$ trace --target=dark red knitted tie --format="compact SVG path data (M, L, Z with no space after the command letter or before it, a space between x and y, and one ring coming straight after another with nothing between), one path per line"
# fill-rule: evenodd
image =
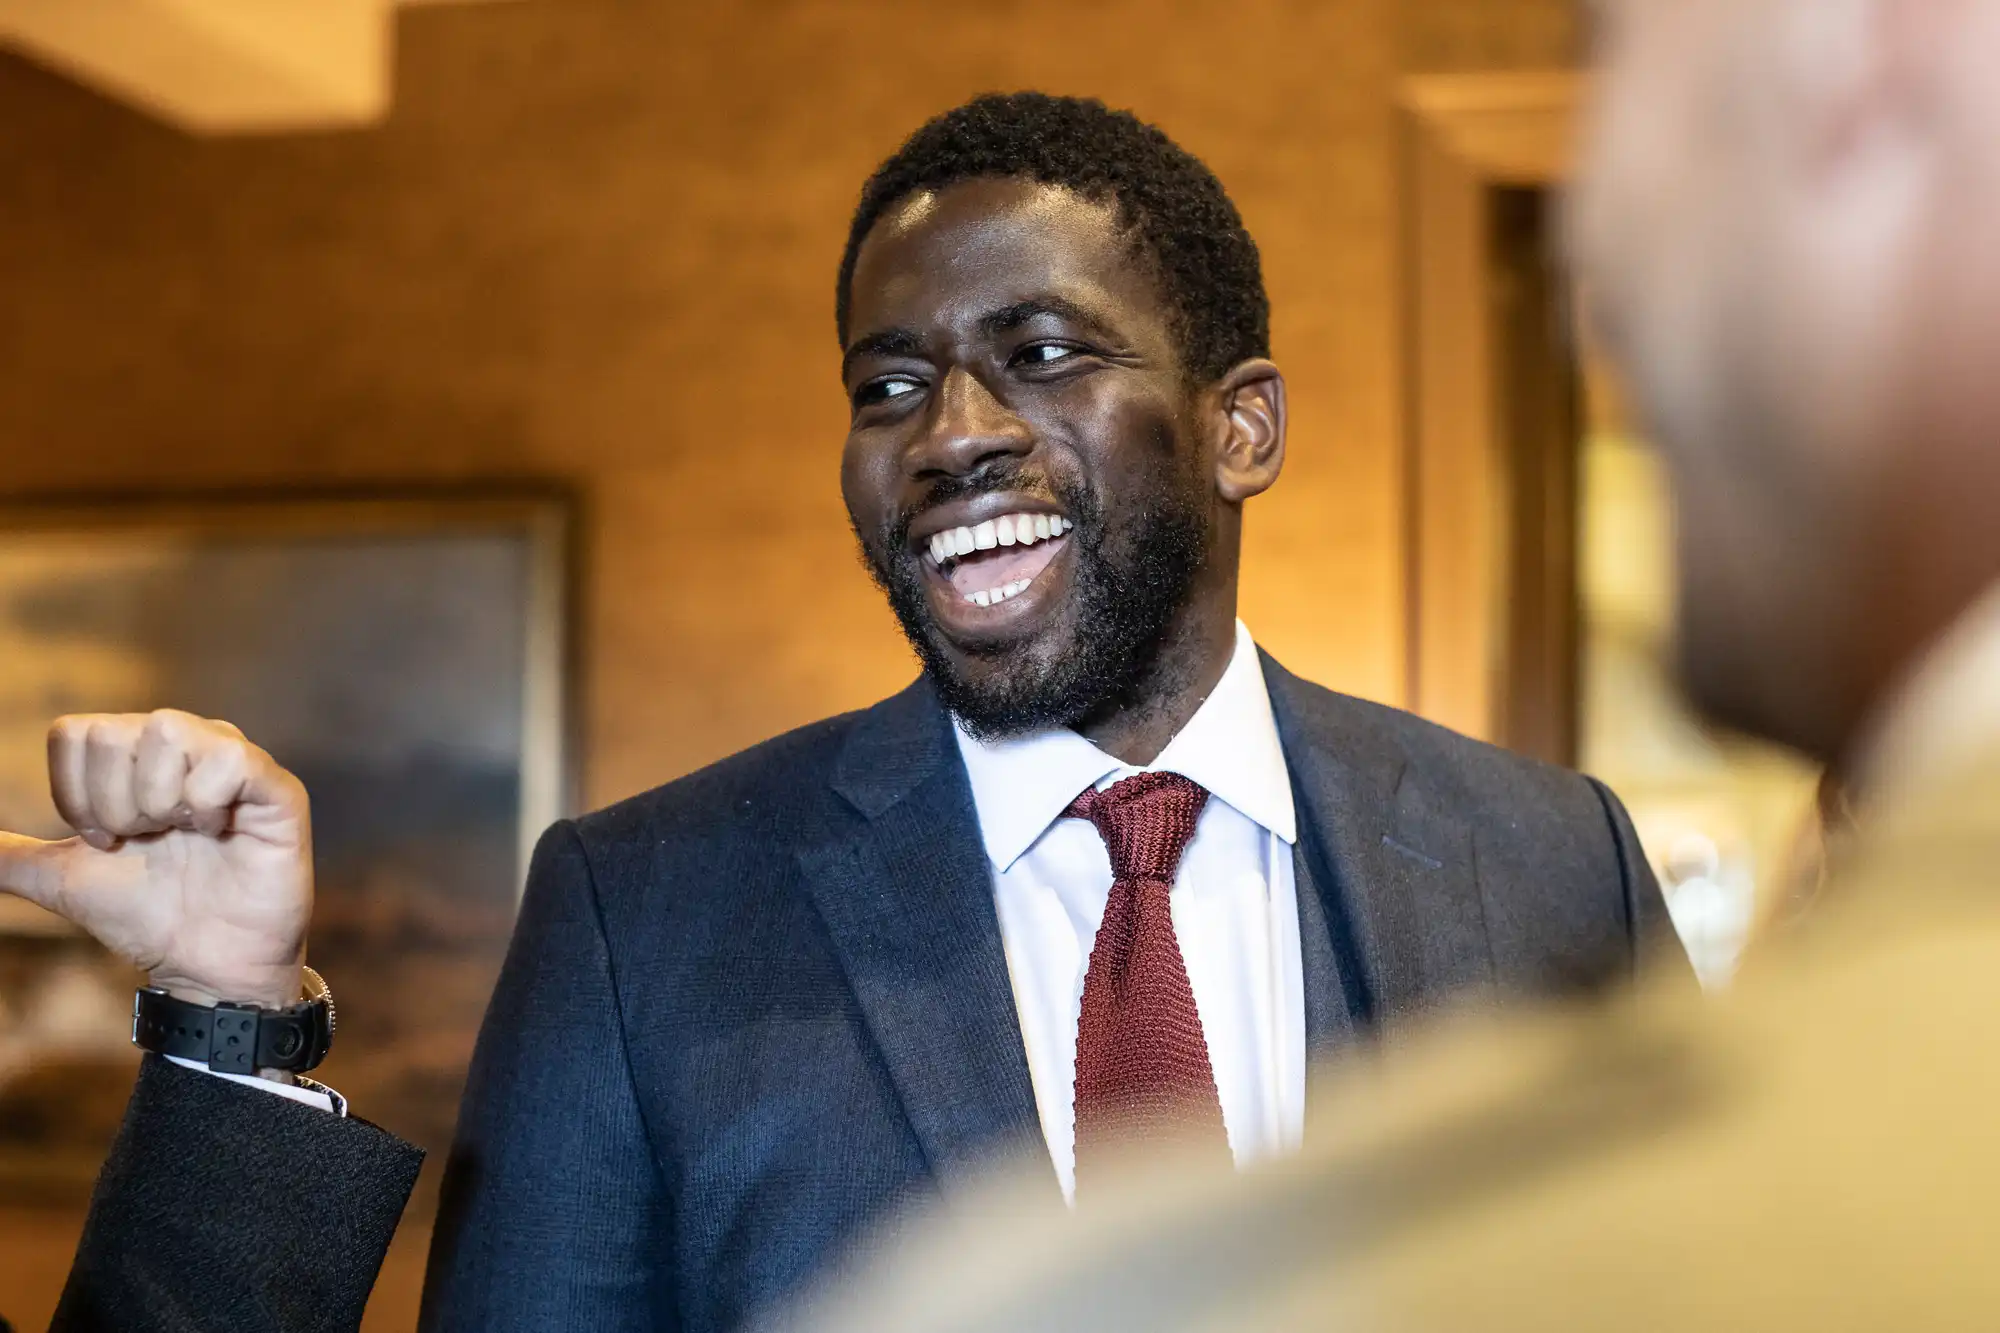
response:
M1133 776L1101 792L1087 789L1064 813L1094 823L1106 843L1115 879L1087 966L1078 1032L1074 1109L1078 1170L1093 1151L1113 1141L1195 1141L1227 1148L1227 1138L1209 1054L1171 914L1170 892L1181 857L1209 795L1203 787L1178 774L1159 772Z

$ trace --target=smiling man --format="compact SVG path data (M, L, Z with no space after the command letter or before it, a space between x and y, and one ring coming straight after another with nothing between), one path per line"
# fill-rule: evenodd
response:
M1190 1142L1211 1160L1247 1162L1296 1147L1306 1112L1306 1064L1454 996L1587 988L1628 978L1665 914L1622 808L1602 787L1300 681L1259 652L1235 612L1244 507L1278 480L1286 450L1286 385L1269 357L1268 308L1256 247L1216 178L1157 130L1093 101L1026 95L981 98L926 125L867 182L838 279L837 312L851 420L840 476L861 551L925 665L919 681L875 707L786 735L651 793L549 831L536 856L513 945L478 1046L441 1208L424 1316L433 1329L730 1329L784 1301L898 1206L1013 1150L1034 1154L1050 1197L1088 1198L1101 1153L1126 1140ZM377 1132L327 1115L326 1137Z
M1280 477L1287 411L1256 247L1215 176L1156 129L1090 101L1025 94L978 99L922 127L865 185L836 288L844 383L852 406L841 484L863 555L925 665L920 681L870 710L812 726L548 835L468 1087L426 1306L433 1327L732 1327L794 1290L894 1206L1022 1143L1046 1159L1050 1191L1089 1194L1093 1153L1119 1136L1185 1137L1246 1162L1297 1143L1308 1060L1459 992L1567 989L1626 978L1664 911L1622 810L1603 788L1302 682L1259 654L1235 612L1244 507Z

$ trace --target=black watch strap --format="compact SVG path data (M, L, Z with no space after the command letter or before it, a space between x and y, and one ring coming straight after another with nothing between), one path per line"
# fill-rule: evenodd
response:
M332 1006L326 998L308 1000L277 1011L227 1004L204 1006L178 999L157 988L143 987L135 994L132 1042L142 1049L206 1064L211 1071L247 1075L264 1068L301 1073L317 1067L327 1056L333 1036Z

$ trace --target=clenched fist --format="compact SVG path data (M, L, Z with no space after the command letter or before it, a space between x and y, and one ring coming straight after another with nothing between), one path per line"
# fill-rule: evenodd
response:
M0 832L0 887L66 918L151 975L152 984L195 1003L229 1002L275 1008L297 1002L313 890L308 799L301 782L227 723L165 710L146 715L86 715L61 718L48 735L51 787L56 808L79 836L52 842Z

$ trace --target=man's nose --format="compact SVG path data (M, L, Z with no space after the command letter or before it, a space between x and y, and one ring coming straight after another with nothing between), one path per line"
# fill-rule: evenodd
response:
M1034 446L1034 437L1028 423L1001 403L975 374L961 367L948 371L940 385L931 410L928 428L909 454L908 465L911 475L920 480L941 475L965 476L1002 456L1027 454Z

